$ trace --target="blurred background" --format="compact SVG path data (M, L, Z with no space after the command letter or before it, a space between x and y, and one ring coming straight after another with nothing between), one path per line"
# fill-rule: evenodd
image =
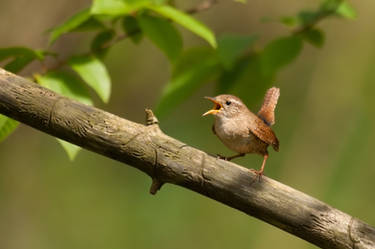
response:
M308 243L274 227L200 195L173 185L166 185L155 197L148 194L151 179L133 168L85 150L80 152L75 161L71 162L59 144L51 137L22 124L17 130L0 145L0 247L9 249L32 248L76 249L131 248L275 248L316 248ZM274 129L281 143L279 154L272 151L265 170L266 175L319 199L370 224L375 226L375 169L373 151L375 147L374 115L375 99L375 28L374 23L375 1L350 1L359 14L355 21L333 18L322 21L319 25L326 33L326 41L321 50L306 44L298 59L278 74L275 85L281 88L281 96L276 111L276 122ZM113 82L112 96L109 104L105 105L97 99L96 106L135 122L144 123L144 107L154 108L169 77L171 69L166 56L145 38L137 47L127 40L112 48L105 60ZM45 31L90 4L90 0L62 1L34 0L14 0L0 2L0 47L24 45L34 48L46 48L48 39ZM291 0L287 1L251 0L246 5L224 0L209 10L196 16L214 30L217 35L224 33L259 34L258 46L290 31L278 23L260 21L265 18L292 15L305 8L315 8L320 2L315 0ZM200 116L212 106L201 97L215 94L213 83L209 83L170 113L160 118L162 128L165 133L195 147L210 153L232 154L211 132L212 118ZM66 55L87 47L89 39L87 34L65 35L52 48ZM263 159L256 155L249 155L236 161L240 165L251 168L259 168ZM205 42L188 32L183 32L185 48ZM200 1L175 1L182 9L193 6ZM256 112L262 103L258 102L249 108ZM37 64L22 73L39 69ZM252 92L248 91L248 98L252 99Z

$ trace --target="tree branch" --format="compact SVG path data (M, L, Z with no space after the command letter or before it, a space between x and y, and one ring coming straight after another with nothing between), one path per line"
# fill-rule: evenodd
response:
M172 183L189 189L211 198L260 219L323 248L375 248L375 228L314 198L269 178L263 177L261 182L253 181L255 174L243 167L208 155L202 151L191 147L166 135L159 129L158 122L150 110L147 110L147 126L132 122L96 108L85 105L61 96L23 78L10 73L0 68L0 113L15 119L44 132L68 141L108 157L130 165L144 172L152 178L153 182L150 191L153 195L165 183Z
M209 9L213 6L218 3L218 0L207 0L200 3L200 4L185 11L188 14L193 14L204 11Z

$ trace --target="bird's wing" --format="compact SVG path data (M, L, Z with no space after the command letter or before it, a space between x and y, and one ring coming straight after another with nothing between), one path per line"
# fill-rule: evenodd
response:
M251 133L252 133L261 140L266 143L272 145L272 146L277 152L279 149L279 142L276 136L270 127L259 118L254 115L254 117L252 121L253 124L249 126L249 129Z
M275 118L274 111L277 104L278 99L280 95L280 91L279 88L273 87L269 89L265 95L263 104L261 108L258 113L258 115L266 124L270 126L274 124L275 122Z

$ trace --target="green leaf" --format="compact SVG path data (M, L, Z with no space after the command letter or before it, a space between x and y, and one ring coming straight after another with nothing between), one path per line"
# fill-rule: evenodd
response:
M171 79L165 87L160 101L156 109L156 112L158 116L164 115L179 104L194 92L199 87L213 77L216 76L220 68L219 63L212 49L201 47L203 48L197 48L186 51L177 62Z
M320 14L319 12L315 11L304 10L304 11L299 12L297 16L298 19L297 19L299 23L296 23L305 26L310 24L311 23L312 23L317 19Z
M16 129L19 124L19 122L12 119L6 116L0 114L0 142L2 142L7 137Z
M150 1L154 4L160 4L158 5L164 4L168 4L174 6L175 4L175 0L152 0Z
M122 26L125 32L130 39L136 44L140 42L143 36L143 35L139 26L139 24L136 18L131 16L126 16L123 18L122 25Z
M324 33L321 30L317 29L308 29L301 34L304 39L316 47L320 48L323 46L325 39Z
M63 148L67 154L70 160L73 161L76 157L78 153L82 148L78 146L63 140L59 139L56 139Z
M101 29L105 29L106 27L104 24L95 17L94 16L90 16L88 19L81 24L75 28L69 31L70 32L78 32L91 31Z
M40 85L58 93L66 97L68 97L88 105L92 105L93 103L91 99L88 91L85 87L83 83L79 78L72 74L67 72L49 72L44 75L35 75L36 80Z
M343 1L344 0L324 0L321 4L318 12L322 13L320 12L330 13L334 14L339 6Z
M160 48L167 56L172 63L178 58L181 53L182 49L182 39L179 33L173 25L165 19L157 17L146 15L141 15L138 19L141 28L144 34Z
M219 59L226 69L230 69L233 65L236 59L246 50L250 48L257 38L255 35L238 35L229 34L221 36L218 40L218 47L217 52Z
M33 57L25 56L20 56L18 57L17 57L10 62L4 66L4 69L13 73L17 73L23 69L26 66L34 60L34 58Z
M152 1L148 0L94 0L91 9L91 13L93 14L97 14L115 16L124 15L137 11L141 9L147 5L151 4Z
M111 41L115 36L116 34L114 30L110 29L109 29L101 32L96 35L91 44L91 51L95 53L96 55L101 56L103 56L107 51L108 49L109 48L104 46Z
M349 19L356 19L357 15L356 11L347 1L343 1L339 6L336 11L337 14L342 17Z
M109 75L105 66L99 59L93 56L87 55L89 56L75 56L70 59L68 63L72 68L72 69L78 73L87 84L93 88L102 100L106 103L109 101L110 94L111 88L111 81Z
M355 10L348 2L349 1L339 0L326 0L324 1L323 1L319 8L319 14L335 14L344 18L352 19L356 19L357 14Z
M92 4L90 12L93 14L117 15L121 15L125 13L124 9L126 9L125 4L122 0L94 0Z
M229 71L223 71L219 79L218 86L219 86L218 93L227 93L229 92L239 97L247 104L251 106L260 101L263 96L266 89L274 82L275 74L276 73L264 75L262 71L262 66L261 55L255 52L243 57L237 61L234 67Z
M303 44L301 36L288 36L271 41L264 49L261 55L262 72L266 75L270 75L275 73L281 68L292 62L299 54L302 49Z
M299 21L297 17L291 16L285 16L280 18L280 22L285 25L290 27L294 27L298 25L299 23Z
M213 32L206 26L196 19L183 12L176 9L170 6L164 5L151 5L146 7L156 12L165 17L170 19L188 29L199 36L206 40L212 47L216 48L217 45L215 36Z
M310 25L314 24L322 18L335 15L350 19L355 19L357 15L355 9L352 8L347 1L341 0L326 0L321 3L318 9L313 11L309 10L304 10L298 13L297 17L283 17L280 21L286 25L290 26L294 26L299 25L307 27Z
M31 57L36 59L43 60L45 52L40 50L35 50L25 47L10 47L8 48L0 48L0 61L13 57Z
M0 61L7 60L5 59L10 59L10 60L3 68L13 73L17 73L34 60L36 59L40 60L44 59L44 56L47 52L39 50L33 50L26 47L10 47L8 48L1 48L0 51Z
M91 16L90 10L88 9L84 9L71 17L66 21L62 24L58 26L53 28L48 32L52 33L50 34L49 43L50 45L54 43L60 36L64 34L72 31L87 21L88 21Z

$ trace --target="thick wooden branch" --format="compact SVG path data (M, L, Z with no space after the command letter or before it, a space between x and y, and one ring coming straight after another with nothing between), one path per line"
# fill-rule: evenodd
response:
M154 195L164 183L170 183L182 186L202 194L271 224L323 248L375 248L375 228L314 198L269 178L263 177L261 182L253 181L255 175L244 167L210 156L203 152L168 136L160 131L157 120L150 110L147 110L147 125L143 125L132 122L96 108L92 107L70 100L25 79L0 69L0 113L4 114L51 135L68 141L105 156L128 164L146 173L153 179L150 191Z

